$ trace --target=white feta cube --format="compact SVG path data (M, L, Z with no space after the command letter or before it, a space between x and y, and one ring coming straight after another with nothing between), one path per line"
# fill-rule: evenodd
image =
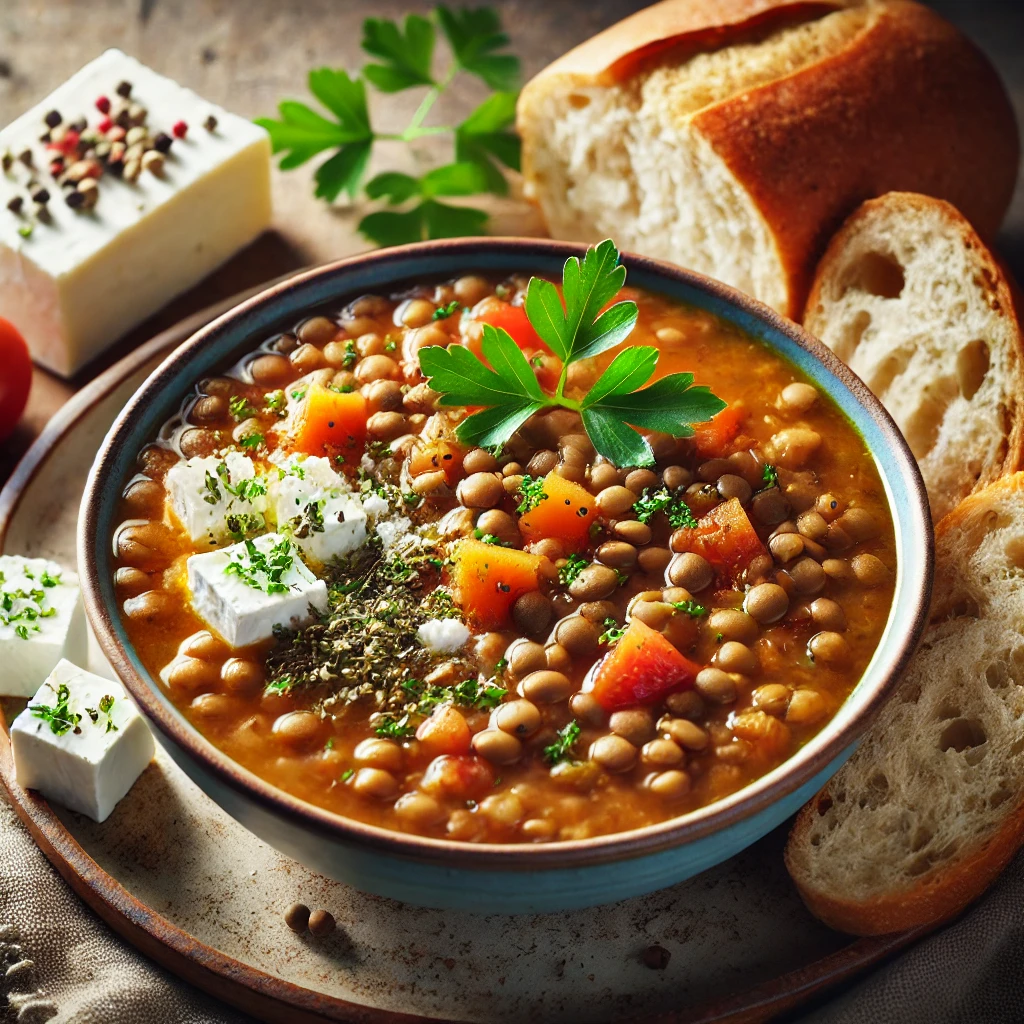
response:
M259 474L253 461L240 452L230 452L222 459L215 456L196 457L177 463L168 470L165 480L173 511L193 542L214 546L230 540L232 532L251 533L264 527L263 513L267 510L267 479Z
M366 514L357 496L353 495L347 482L331 468L329 460L321 457L293 457L280 467L280 478L271 484L272 508L279 532L291 538L304 556L321 565L358 549L366 540Z
M195 612L232 647L243 647L271 637L275 626L297 628L328 608L326 584L315 577L301 560L289 539L279 534L271 533L218 550L191 556L187 563L188 582Z
M377 524L376 530L386 552L397 546L406 547L419 541L419 537L411 532L412 523L408 517L394 517L380 520Z
M0 676L0 696L30 697L62 658L85 661L87 650L87 634L77 575L46 559L4 555L0 557Z
M432 619L420 625L417 631L417 636L421 644L434 653L448 654L453 653L463 647L470 637L470 631L466 625L457 619Z
M37 790L49 799L102 823L119 800L124 797L156 752L151 731L121 684L96 676L63 659L57 663L26 709L13 722L10 732L16 779L22 787Z
M126 331L198 281L267 228L271 220L269 138L264 129L209 102L116 49L109 49L0 132L0 150L31 154L31 167L17 159L0 181L0 208L20 197L23 212L0 217L0 311L23 332L36 362L69 377ZM158 171L150 159L137 176L106 171L99 176L95 208L69 206L66 192L48 177L48 165L55 154L40 138L45 114L56 109L63 117L58 133L82 116L94 133L104 116L95 106L97 97L107 96L115 109L122 101L115 91L122 80L131 84L130 102L144 112L148 134L171 136L178 121L188 126L185 138L174 138ZM28 183L34 178L49 186L46 221L33 215Z

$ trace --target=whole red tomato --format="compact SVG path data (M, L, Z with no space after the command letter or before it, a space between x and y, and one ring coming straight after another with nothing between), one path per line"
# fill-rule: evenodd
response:
M0 318L0 442L10 436L25 409L32 381L32 366L27 345L19 331L7 320Z

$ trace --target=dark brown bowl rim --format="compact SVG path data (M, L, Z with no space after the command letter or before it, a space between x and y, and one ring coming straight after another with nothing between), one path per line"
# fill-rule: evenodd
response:
M920 565L899 566L904 577L897 591L907 620L906 601L914 602L909 627L888 664L873 666L878 676L857 714L834 731L835 719L784 763L730 796L681 816L633 830L585 839L541 844L472 844L393 831L338 815L282 791L233 761L157 698L154 684L137 673L115 633L110 612L102 600L98 566L92 555L100 504L93 498L103 486L104 470L127 440L121 435L146 396L172 378L175 368L238 317L275 299L296 285L372 262L382 267L441 250L462 255L470 268L474 253L503 253L563 259L584 254L585 245L551 240L493 236L430 241L376 250L329 263L292 275L235 306L185 340L153 372L122 411L104 439L92 467L83 496L78 535L81 585L87 615L105 656L151 721L205 772L221 779L233 792L307 832L400 856L470 869L526 871L579 867L653 854L709 835L752 817L812 780L855 743L872 722L915 650L926 623L933 576L934 544L927 494L917 464L896 424L863 382L824 345L801 328L756 299L700 273L632 253L621 253L626 268L672 280L706 293L789 338L842 383L875 422L902 467L909 503L891 510L895 521L924 532L924 559ZM894 599L887 630L897 607ZM409 279L398 274L392 284Z

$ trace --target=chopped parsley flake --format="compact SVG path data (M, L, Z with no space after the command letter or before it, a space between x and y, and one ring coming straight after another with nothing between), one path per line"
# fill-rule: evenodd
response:
M81 732L80 724L81 714L73 713L69 709L70 691L66 683L61 683L58 688L56 696L57 700L55 706L39 705L29 705L28 710L36 717L49 724L51 731L54 735L61 736L72 730L76 735Z
M694 618L698 618L707 614L707 608L695 601L691 600L676 602L671 602L673 608L680 612L688 615Z
M258 414L258 410L243 396L233 396L229 402L229 411L232 417L238 422L254 417Z
M598 641L601 644L611 645L619 641L626 632L625 627L619 626L616 620L612 617L608 617L602 622L605 628Z
M305 539L312 533L324 533L324 522L321 502L314 501L307 504L300 515L290 520L293 534L300 539Z
M111 695L104 695L98 703L98 709L90 708L85 709L93 724L97 724L101 714L106 716L106 725L105 732L118 731L118 727L113 722L111 715L111 710L116 699Z
M581 726L574 720L557 732L555 741L543 749L543 757L549 764L553 765L574 759L573 747L581 735Z
M267 495L267 484L263 477L257 476L240 480L237 485L232 484L227 466L222 462L216 467L216 474L221 484L226 492L235 496L246 502L252 502L256 497ZM210 475L208 471L207 476L206 489L210 489ZM209 496L203 500L209 501Z
M265 395L264 404L267 411L272 412L281 417L286 416L286 408L287 400L284 391L279 389L270 392Z
M527 474L523 476L519 489L521 500L517 508L518 514L523 515L537 508L541 501L548 497L543 488L544 483L543 478L536 478Z
M433 321L437 321L445 319L451 316L459 310L460 306L459 300L454 299L446 305L443 305L435 310L432 316Z
M762 479L764 484L764 488L769 488L773 486L778 486L779 480L777 469L774 465L767 463L763 466L762 475Z
M358 361L359 357L354 341L350 339L345 341L344 346L344 354L342 362L344 368L348 369Z
M355 772L354 768L348 768L341 774L340 779L342 782L346 782L354 776Z
M560 584L567 589L579 576L583 570L589 563L587 559L581 555L577 554L573 554L568 557L565 565L558 569L558 577Z
M409 715L405 714L399 718L386 714L375 729L375 734L380 737L398 740L408 739L415 735L415 727L409 722Z
M291 550L291 542L284 537L265 554L257 548L254 542L248 539L244 540L247 556L248 564L240 561L231 561L225 567L224 574L236 576L249 587L270 594L287 592L289 588L282 580L285 573L292 568L294 560Z
M253 432L242 437L239 442L240 446L245 449L256 449L263 443L265 439L263 434L258 432Z
M46 595L44 589L35 587L27 591L20 587L12 590L0 590L0 625L7 626L14 624L15 636L28 641L30 634L41 632L37 620L56 616L57 612L54 607L45 607ZM45 581L46 573L41 581L44 587L56 585ZM25 576L34 581L35 577L26 570Z
M648 525L659 512L665 512L670 524L675 528L693 528L697 526L697 520L681 495L670 492L665 486L656 489L648 487L634 504L633 508L639 522Z
M264 694L283 695L289 692L296 682L291 675L283 675L268 682L265 687Z

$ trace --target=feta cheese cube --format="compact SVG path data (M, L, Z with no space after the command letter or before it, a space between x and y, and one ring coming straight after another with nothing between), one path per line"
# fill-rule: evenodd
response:
M62 658L85 661L87 649L87 633L77 576L48 559L3 555L0 559L0 664L0 696L30 697Z
M322 564L357 550L366 540L366 514L357 496L352 493L347 481L334 471L325 457L292 457L280 469L282 476L271 485L272 506L278 531L291 538L305 557Z
M267 228L271 220L269 136L262 128L209 102L116 49L109 49L0 132L0 149L16 154L31 153L31 168L17 159L0 181L0 208L20 197L23 212L0 217L0 311L21 330L37 363L65 376L70 376L126 331L198 281ZM106 95L115 107L122 101L115 91L121 80L131 84L130 102L144 113L144 126L151 135L171 137L174 124L184 121L188 134L174 139L157 172L150 158L139 175L100 173L95 209L67 204L67 193L49 177L48 168L55 153L39 139L45 115L55 109L65 118L58 131L83 116L94 133L104 116L95 107L95 99ZM45 222L33 216L28 184L33 177L46 184L50 195ZM78 157L72 152L64 157L68 168Z
M61 658L25 709L15 720L10 731L16 779L22 787L36 789L47 798L102 823L149 763L155 752L151 731L120 683L98 677Z
M325 583L315 577L297 555L289 539L279 534L271 533L223 549L191 556L187 563L188 582L195 611L233 647L243 647L271 637L275 625L296 628L327 609L327 591Z
M432 652L445 654L453 653L463 647L470 636L470 631L465 624L455 619L431 619L419 626L417 636L421 644Z
M230 452L222 459L215 456L196 457L174 464L166 474L165 483L170 495L172 509L193 542L217 545L230 539L233 527L242 527L237 532L247 533L264 527L263 513L267 510L267 480L258 474L254 462L241 452Z

